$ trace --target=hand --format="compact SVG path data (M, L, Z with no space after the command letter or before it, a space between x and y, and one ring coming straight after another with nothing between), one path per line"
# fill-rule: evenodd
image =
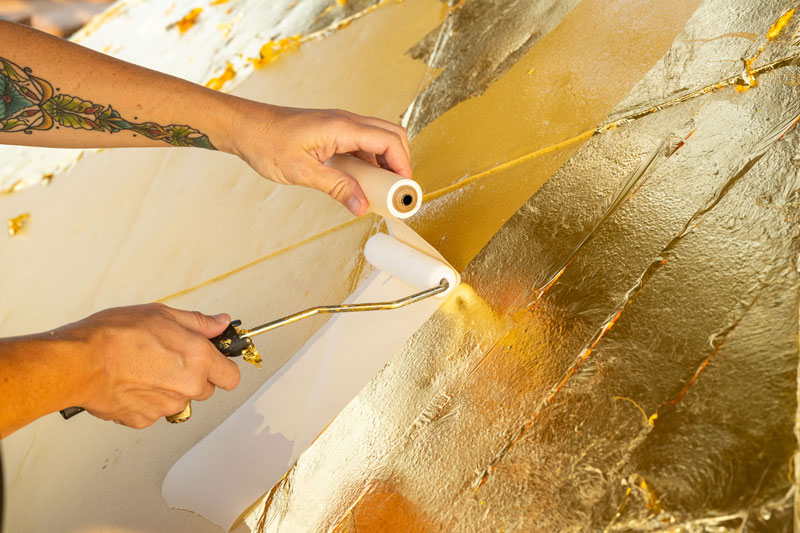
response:
M350 153L368 162L383 167L409 179L412 175L407 135L401 126L376 118L367 117L341 110L315 110L281 107L240 100L233 118L233 134L229 151L239 156L263 176L278 183L307 186L326 193L343 204L356 216L364 215L368 206L368 202L357 181L343 172L325 165L326 161L336 154Z
M105 310L76 323L61 328L59 334L76 341L76 349L83 350L90 359L90 368L94 369L87 381L86 393L80 405L99 418L115 421L134 428L145 428L161 417L177 413L184 409L188 400L204 400L210 398L217 387L227 390L235 388L241 379L237 365L221 354L208 340L222 333L231 321L228 315L208 316L198 312L182 311L158 304L149 304Z

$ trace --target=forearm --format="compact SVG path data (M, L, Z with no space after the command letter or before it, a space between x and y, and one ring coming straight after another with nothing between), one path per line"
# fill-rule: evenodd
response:
M44 415L74 405L81 405L84 399L88 377L91 373L90 364L82 351L74 348L82 342L78 339L66 339L63 331L57 330L53 332L0 340L0 438L4 438L18 429Z
M229 151L233 116L238 99L174 77L131 64L17 24L0 21L0 87L2 94L0 109L0 143L72 148L99 147L192 146Z

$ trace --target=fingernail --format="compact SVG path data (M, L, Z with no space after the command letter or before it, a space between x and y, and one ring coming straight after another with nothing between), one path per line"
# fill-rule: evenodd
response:
M359 216L362 205L362 202L357 198L353 197L348 201L347 206L348 208L354 216Z
M227 314L225 313L220 313L213 316L213 317L217 322L226 324L230 322L230 320Z

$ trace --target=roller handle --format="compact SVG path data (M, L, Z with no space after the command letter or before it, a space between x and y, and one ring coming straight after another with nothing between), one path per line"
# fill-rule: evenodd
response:
M209 340L221 353L227 357L234 357L241 356L252 342L249 338L240 336L236 328L241 325L241 320L236 320L231 322L224 332L220 335ZM59 411L63 418L67 420L85 411L83 407L69 407Z
M241 337L237 328L241 325L241 320L233 320L223 333L218 336L210 339L213 345L224 355L228 358L242 356L244 351L253 343L248 337Z
M81 407L69 407L60 411L60 413L65 420L68 420L73 417L85 411L85 409Z

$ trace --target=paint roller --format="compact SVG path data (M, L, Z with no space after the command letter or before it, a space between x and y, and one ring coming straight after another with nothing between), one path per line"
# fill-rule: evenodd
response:
M318 314L387 310L403 307L433 296L445 297L461 282L458 273L430 246L398 220L408 218L417 212L421 206L422 192L418 183L348 155L336 155L327 163L353 177L358 181L370 204L370 210L384 217L389 225L397 234L393 236L379 233L369 238L364 249L365 258L378 269L402 281L419 292L394 301L319 306L310 308L250 329L241 328L241 322L236 320L219 336L211 340L220 351L228 357L244 356L245 360L256 364L260 362L251 337Z
M350 175L358 181L370 204L370 210L384 217L393 236L379 233L369 238L364 249L365 258L378 269L402 281L418 292L393 301L331 305L313 307L250 329L241 328L241 320L234 320L222 334L210 340L221 353L228 357L241 357L258 367L261 360L251 337L320 314L388 310L399 308L435 296L444 297L460 284L460 276L437 251L400 221L415 214L421 206L422 194L420 186L415 182L350 156L339 155L331 159L328 164ZM184 412L166 418L175 423L188 420L190 413L190 403ZM71 407L60 412L66 420L83 411L81 407Z

